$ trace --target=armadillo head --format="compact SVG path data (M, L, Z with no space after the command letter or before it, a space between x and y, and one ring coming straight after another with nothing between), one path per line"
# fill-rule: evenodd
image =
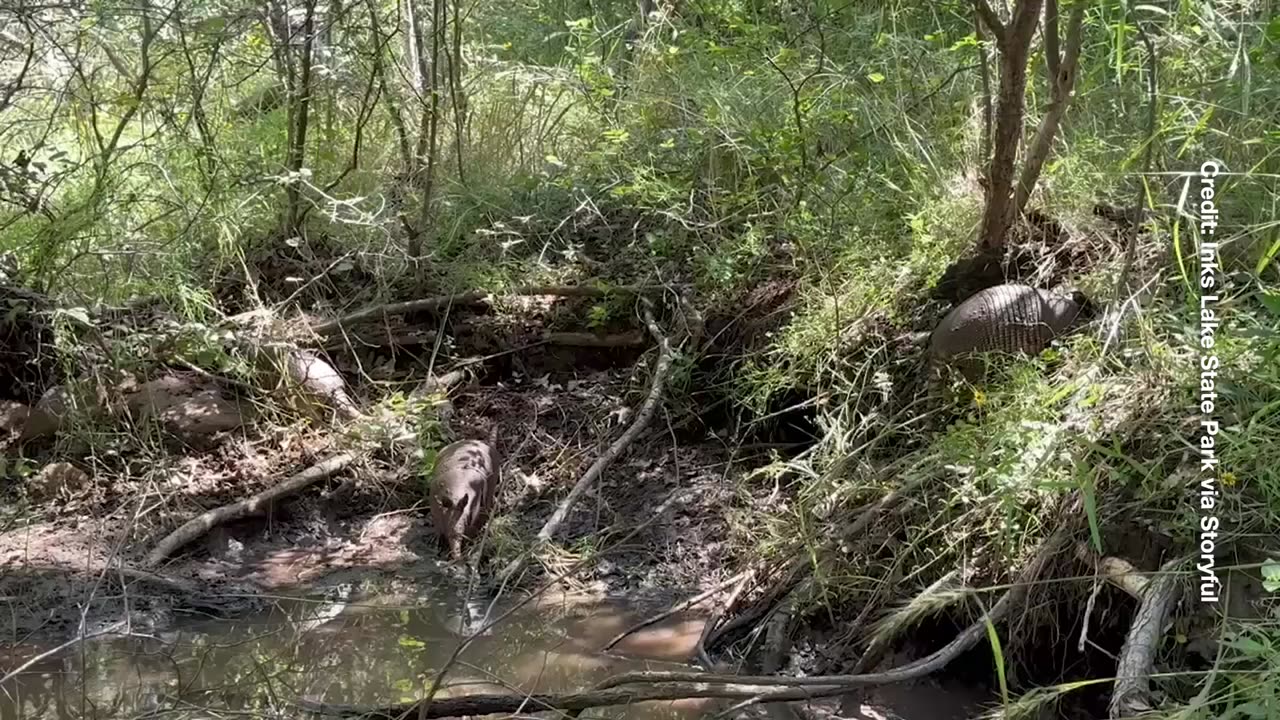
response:
M1074 290L1067 296L1056 294L1041 290L1046 315L1043 321L1057 334L1061 334L1082 318L1088 299L1078 290Z
M451 556L455 560L461 557L461 544L467 530L469 516L468 509L470 502L470 495L465 492L456 497L446 494L433 501L433 511L437 532L448 544Z

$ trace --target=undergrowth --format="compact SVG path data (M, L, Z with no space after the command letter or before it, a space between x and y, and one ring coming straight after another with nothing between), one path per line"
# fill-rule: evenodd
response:
M1125 550L1105 543L1107 524L1124 517L1189 549L1198 518L1180 469L1194 461L1196 295L1181 277L1194 272L1196 171L1205 158L1223 162L1223 225L1216 236L1232 283L1220 350L1226 525L1256 570L1280 555L1262 541L1280 529L1280 477L1272 459L1280 402L1276 118L1280 27L1255 3L1182 2L1160 11L1154 25L1161 89L1151 172L1141 176L1146 59L1124 3L1091 5L1074 105L1032 204L1067 225L1073 241L1107 248L1093 266L1071 268L1071 280L1115 311L1039 357L1004 364L981 386L959 386L930 405L899 407L888 342L913 329L924 301L948 266L971 249L982 207L980 83L972 71L977 43L965 3L765 7L758 3L716 2L689 12L698 23L662 11L636 35L622 6L566 2L547 7L483 2L466 30L467 127L441 123L439 184L424 230L424 258L408 258L397 203L416 213L389 121L380 112L364 118L349 87L325 86L316 100L327 115L301 178L281 169L287 111L243 111L272 78L262 28L244 29L223 50L196 49L222 85L202 110L216 142L200 143L156 100L142 108L149 122L123 128L126 155L98 163L82 97L61 108L39 98L19 98L23 112L53 116L52 130L5 129L6 145L38 148L52 214L5 207L0 250L17 256L24 281L81 308L151 298L172 315L165 354L240 378L250 377L241 360L224 352L215 322L242 304L330 315L352 306L464 288L586 281L691 283L705 308L733 315L744 292L774 277L796 284L774 330L715 377L738 410L761 417L797 394L814 398L816 447L751 477L789 491L777 512L740 517L732 533L742 556L774 556L797 545L821 548L843 519L909 477L929 480L869 543L818 554L811 598L827 606L879 603L881 627L900 633L924 613L919 605L893 606L958 567L968 568L944 606L1009 579L1049 531L1047 513L1069 494L1084 496L1091 544L1099 555ZM1274 680L1242 669L1278 662L1280 638L1271 623L1238 626L1202 697L1169 717L1265 717L1274 712ZM1136 296L1115 289L1127 236L1088 215L1095 201L1127 206L1139 191L1157 216L1138 241ZM280 234L280 203L289 184L306 187L310 210L302 238ZM111 366L144 366L160 355L151 335L113 338ZM164 92L189 93L196 85L176 50L155 69ZM62 357L76 358L88 344L73 316L58 317ZM1045 104L1042 56L1030 68L1029 129ZM375 49L355 42L333 73L370 70ZM343 176L358 127L366 138L357 168ZM102 51L131 30L121 26L89 39ZM106 63L98 82L126 89L128 80ZM599 304L598 327L631 311ZM1073 688L1041 691L1016 702L1032 705ZM882 593L891 580L910 592Z

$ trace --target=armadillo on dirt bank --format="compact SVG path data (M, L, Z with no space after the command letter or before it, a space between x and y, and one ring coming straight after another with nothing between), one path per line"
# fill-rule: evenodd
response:
M1065 297L1024 285L1004 284L983 290L964 301L945 316L930 337L929 359L935 361L975 352L1037 353L1046 347L1050 341L1070 328L1081 312L1084 298L1078 293Z

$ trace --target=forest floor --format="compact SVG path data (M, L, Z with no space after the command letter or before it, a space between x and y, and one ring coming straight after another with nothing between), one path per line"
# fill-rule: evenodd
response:
M462 588L470 577L493 579L526 549L577 481L636 422L660 362L630 297L624 313L599 296L558 296L529 290L492 302L402 316L309 342L324 349L367 417L349 422L299 412L267 386L169 362L147 367L130 384L175 376L212 383L253 413L200 443L175 443L145 428L101 422L2 449L22 465L27 482L0 489L7 504L0 514L0 636L33 649L124 618L161 628L179 612L234 617L259 610L271 597L325 594L340 584L395 586L398 592L426 592L443 577ZM727 371L762 350L803 301L784 268L701 309L695 331L685 304L660 315L662 327L704 339L701 355L672 373L653 419L606 468L516 584L524 591L551 577L554 591L626 601L656 610L712 590L700 611L709 614L724 603L738 574L760 562L785 566L797 546L823 548L805 570L860 588L846 598L833 595L796 623L795 642L772 670L810 676L850 667L853 632L873 632L866 620L909 599L865 577L899 580L918 531L954 511L927 494L841 546L829 534L875 505L877 474L919 450L919 437L964 427L974 416L965 404L979 395L920 414L929 427L895 436L831 486L795 458L822 446L827 429L817 422L825 395L802 387L775 395L766 411L736 406ZM899 395L858 392L847 399L849 412L880 420L924 396L918 350L902 338L933 327L948 304L1010 278L1048 287L1115 258L1120 240L1094 232L1073 236L1043 221L1006 258L981 253L951 267L928 298L905 299L897 320L873 312L840 329L847 367L874 363ZM434 451L454 438L484 438L493 422L503 467L496 511L472 560L474 574L443 557L427 510L428 477ZM947 672L866 692L868 707L895 707L901 716L937 718L993 696L990 648L979 647L959 656ZM158 565L147 558L162 537L201 513L259 494L325 458L356 448L359 458L343 470L244 519L208 528ZM1136 599L1109 587L1089 628L1091 646L1072 659L1023 662L1035 683L1105 674L1123 642ZM1064 641L1057 625L1077 622L1088 590L1082 586L1040 598L1007 651L1023 658L1046 657ZM417 418L417 453L368 441L388 414L412 415L401 402L411 389L454 369L464 369L463 380ZM943 613L897 638L865 671L890 668L937 651L965 628L964 613ZM1161 533L1113 518L1098 529L1107 550L1143 568L1157 568L1171 552ZM763 579L737 611L747 615L755 602L770 609L727 656L750 666L778 602ZM1108 397L1107 423L1129 423L1142 393L1159 394L1159 385ZM934 529L961 538L945 548L950 553L990 519L980 513ZM1068 549L1045 574L1078 579L1092 570ZM1001 561L975 571L975 584L999 586L1018 569ZM1083 697L1084 715L1098 710L1102 692ZM1053 387L1039 387L1050 407L1066 396ZM145 317L129 331L164 333ZM827 568L831 556L868 567ZM315 329L317 321L304 315L287 321ZM119 379L106 382L105 395L119 394ZM640 281L621 266L610 277ZM1042 427L1069 423L1064 412ZM1187 627L1193 645L1206 632ZM829 707L831 716L861 712Z

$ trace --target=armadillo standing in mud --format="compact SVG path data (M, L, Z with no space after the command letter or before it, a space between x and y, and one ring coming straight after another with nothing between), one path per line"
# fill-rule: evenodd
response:
M431 482L431 515L437 534L448 546L452 557L455 561L461 557L463 540L476 540L482 531L491 512L498 483L499 459L495 449L497 423L495 422L490 434L489 442L478 440L461 440L448 445L438 454Z
M994 351L1008 353L1039 353L1050 341L1070 328L1082 312L1086 300L1082 294L1074 292L1071 297L1065 297L1043 290L1023 285L1005 284L983 290L964 301L945 316L930 337L929 358L932 363L970 353Z

